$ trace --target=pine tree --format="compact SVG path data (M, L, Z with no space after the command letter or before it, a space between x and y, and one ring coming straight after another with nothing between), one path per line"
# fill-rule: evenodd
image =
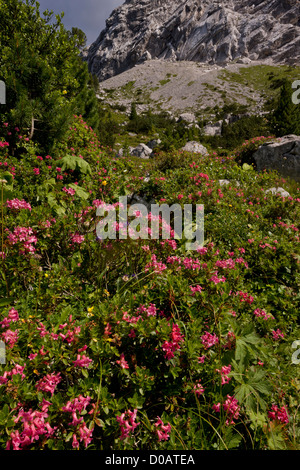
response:
M300 105L294 104L292 100L292 95L294 91L292 87L292 83L286 79L281 89L280 96L276 107L271 116L271 123L274 130L276 136L281 137L285 135L291 134L300 135Z
M0 80L4 80L6 87L6 105L0 107L0 120L9 122L11 127L10 146L11 151L15 154L17 146L17 136L14 128L19 128L22 134L35 142L42 151L49 152L53 149L56 142L64 136L75 114L81 114L90 126L98 126L98 103L86 63L82 61L78 47L78 37L65 29L62 23L63 14L53 17L53 12L45 11L43 19L40 15L38 2L34 0L0 0L0 16L1 20L0 37L1 52L0 61Z

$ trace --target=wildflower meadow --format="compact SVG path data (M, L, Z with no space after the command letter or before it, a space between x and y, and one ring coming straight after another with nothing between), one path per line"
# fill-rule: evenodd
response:
M0 146L0 265L0 339L5 347L5 360L0 363L0 449L12 450L299 450L299 362L292 346L299 338L299 261L300 195L299 182L285 179L275 172L257 173L251 164L239 163L272 136L262 136L248 141L226 156L213 152L205 156L177 151L157 154L149 160L116 156L111 148L103 146L92 129L80 115L74 115L73 122L53 153L43 153L18 130L3 122ZM156 239L146 238L105 240L96 236L97 208L104 202L118 208L118 198L134 193L159 204L204 204L204 244L195 251L186 251L186 239ZM22 154L10 155L9 133L17 133ZM274 194L266 190L281 187L290 195Z

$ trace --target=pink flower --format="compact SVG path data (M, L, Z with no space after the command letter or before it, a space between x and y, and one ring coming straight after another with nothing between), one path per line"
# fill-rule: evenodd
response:
M9 311L9 312L8 316L4 318L0 324L3 327L1 328L5 328L9 326L11 322L15 322L19 320L19 316L17 310L16 310L13 308L12 307Z
M63 191L67 194L72 196L75 195L75 190L71 188L67 188L65 187L61 190Z
M239 416L240 406L238 405L238 401L233 397L229 395L227 395L227 399L226 400L223 404L223 408L226 412L227 418L225 423L228 426L232 424L235 424L234 420L237 420ZM217 404L212 406L212 407L216 412L220 412L220 403Z
M135 429L140 423L135 423L137 413L137 409L133 409L135 410L133 412L129 410L126 412L121 414L121 416L117 416L116 419L118 422L121 429L121 434L120 439L123 440L127 438Z
M272 411L268 412L268 415L270 419L278 421L284 424L288 424L289 420L289 418L286 410L284 406L283 406L280 408L279 409L277 405L272 405Z
M33 171L35 174L35 175L39 175L40 173L40 172L39 168L34 168Z
M268 314L263 310L259 308L258 308L254 310L254 315L259 318L261 317L265 319L266 320L268 320L270 318L275 318L270 314Z
M195 286L197 287L190 286L190 288L193 294L191 295L195 295L196 292L200 292L204 289L199 285Z
M60 373L54 374L56 373L51 373L53 374L48 374L41 379L40 379L36 385L37 390L42 391L50 392L52 396L53 395L56 388L56 387L61 380L60 375Z
M46 412L34 411L30 410L26 412L22 409L18 412L18 416L14 419L15 423L18 423L20 419L24 428L20 431L18 430L10 433L10 440L7 442L6 449L9 450L12 448L14 450L26 449L30 444L34 443L39 440L40 436L44 436L47 439L52 436L56 429L51 427L49 423L44 421L48 416Z
M75 243L81 244L85 239L84 235L74 234L71 238L72 242Z
M204 389L202 385L199 380L199 382L195 384L193 389L194 393L198 396L202 395L204 393Z
M201 341L205 348L206 349L207 349L218 343L219 341L218 337L214 334L212 334L206 331L204 335L201 336Z
M75 367L84 367L88 368L90 364L90 363L94 362L91 359L84 355L80 356L78 353L77 358L73 363Z
M121 368L125 369L129 369L129 366L126 360L125 361L124 353L121 353L120 358L121 359L116 361L121 367Z
M206 357L207 356L203 355L199 357L198 358L198 362L200 363L204 363Z
M220 371L219 369L215 370L221 374L221 384L223 385L230 382L229 381L232 379L227 375L231 372L231 365L227 365L229 366L223 366Z
M11 331L13 330L8 329L6 332L2 333L2 336L6 344L7 343L9 347L9 348L13 348L18 339L18 336L19 330Z
M276 331L274 330L271 331L272 334L274 339L277 340L279 340L280 336L282 338L284 338L284 334L280 331L282 330L277 329Z
M9 200L6 201L7 207L11 209L19 210L24 209L32 210L31 205L24 200L25 199L20 200L16 198L15 199Z
M219 276L215 275L211 277L210 280L210 281L214 282L215 285L221 282L225 282L226 280L226 279L223 275L222 278L218 278L218 277Z
M166 441L170 437L169 434L171 431L171 426L169 422L167 425L164 425L164 424L160 417L157 417L157 422L153 425L157 427L157 433L159 441L165 440Z
M162 346L162 348L165 353L165 357L168 361L174 357L174 352L180 349L180 343L184 341L184 337L181 333L178 325L174 324L172 328L172 333L171 331L170 337L171 341L165 341Z

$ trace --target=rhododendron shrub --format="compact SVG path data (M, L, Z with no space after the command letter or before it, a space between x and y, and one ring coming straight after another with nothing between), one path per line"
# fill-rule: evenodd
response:
M44 155L27 141L22 158L8 158L7 145L0 145L0 177L5 178L6 195L1 202L0 259L0 339L6 346L6 364L0 364L0 448L10 450L75 449L116 450L271 449L297 449L297 414L299 385L296 365L291 362L293 341L299 339L299 183L285 180L276 174L256 173L238 166L235 155L224 157L216 153L206 156L169 154L175 165L160 165L154 160L145 161L115 157L114 152L104 148L80 116L75 116L66 139L58 144L56 154ZM120 213L119 197L134 193L169 204L205 204L205 243L198 250L186 252L184 238L163 240L141 239L100 239L96 234L97 208L106 203ZM271 187L284 187L291 196L285 197L264 192ZM166 222L159 219L160 235ZM125 228L116 224L116 235ZM3 126L3 143L8 128ZM226 186L220 184L221 179L230 181ZM255 148L263 139L253 142ZM148 222L154 217L149 211Z

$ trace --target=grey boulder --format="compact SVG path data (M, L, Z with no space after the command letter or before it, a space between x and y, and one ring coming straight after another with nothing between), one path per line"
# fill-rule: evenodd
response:
M300 136L292 135L288 135L274 141L269 142L262 144L253 155L257 168L258 173L264 170L276 170L281 175L285 177L289 177L297 181L300 181Z
M180 149L184 152L197 153L198 153L202 155L207 155L208 153L207 149L201 144L199 142L195 141L188 141L185 146Z

